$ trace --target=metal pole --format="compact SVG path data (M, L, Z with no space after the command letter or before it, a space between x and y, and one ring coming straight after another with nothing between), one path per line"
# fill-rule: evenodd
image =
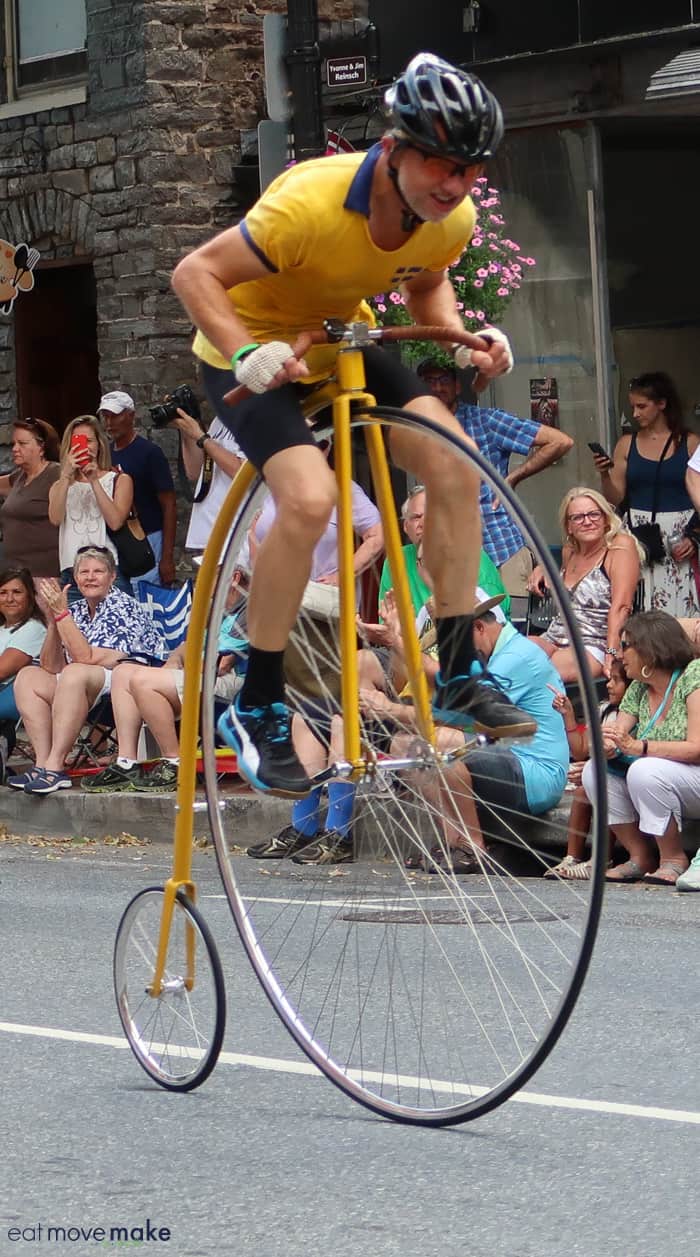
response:
M295 157L297 161L318 156L324 151L324 136L321 101L320 67L321 59L318 36L318 13L317 0L288 0L288 51L285 59L289 68L292 102Z

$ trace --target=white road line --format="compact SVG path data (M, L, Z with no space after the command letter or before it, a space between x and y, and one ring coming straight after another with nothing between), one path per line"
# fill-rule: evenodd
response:
M611 1115L700 1125L700 1112L551 1095L521 1090L509 1102ZM121 1049L129 1048L125 1037L102 1035L15 1023L0 1022L0 1032ZM309 1062L222 1051L219 1058L220 1063L236 1065L282 1073L321 1077L320 1071ZM453 1095L476 1096L485 1094L487 1088L431 1080L432 1091ZM365 1071L362 1076L366 1082L381 1081L381 1075ZM404 1086L409 1086L416 1081L408 1077L397 1079ZM352 1071L354 1076L359 1077L358 1071Z

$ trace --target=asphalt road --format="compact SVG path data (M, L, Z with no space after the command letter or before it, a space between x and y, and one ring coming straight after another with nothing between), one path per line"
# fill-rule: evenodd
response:
M207 1084L187 1096L171 1095L150 1084L122 1040L111 987L112 946L121 911L137 889L163 881L168 872L166 849L3 846L0 856L0 1047L3 1083L0 1170L0 1254L150 1251L185 1257L317 1257L426 1257L550 1257L650 1257L695 1255L699 1244L695 1205L700 1127L696 1080L700 898L654 888L620 887L609 893L592 971L567 1032L523 1096L475 1123L432 1131L390 1124L358 1107L318 1076L294 1070L304 1059L280 1025L248 970L222 898L213 856L201 852L196 860L200 900L224 960L229 1006L225 1052L258 1058L252 1065L221 1061ZM122 1227L130 1243L102 1241L99 1228Z

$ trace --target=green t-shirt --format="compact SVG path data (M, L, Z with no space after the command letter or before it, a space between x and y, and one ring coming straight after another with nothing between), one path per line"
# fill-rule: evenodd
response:
M647 733L643 733L650 719L649 694L647 686L641 681L632 681L620 704L620 710L636 716L639 735L650 741L685 741L687 737L687 697L700 687L700 658L690 662L682 673L674 688L670 704L664 716Z
M412 603L416 614L432 595L432 592L423 580L418 570L416 546L412 543L402 547L403 551ZM490 597L506 592L496 566L482 548L477 585ZM393 585L388 562L386 558L382 570L379 593L379 603L381 603L387 592ZM510 599L507 595L500 606L507 618L510 612Z

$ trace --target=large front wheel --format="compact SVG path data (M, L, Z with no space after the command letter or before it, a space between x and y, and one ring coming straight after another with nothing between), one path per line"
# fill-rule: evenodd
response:
M482 793L467 784L470 755L454 754L454 736L440 730L436 747L423 744L409 718L361 717L367 769L356 783L352 824L354 860L343 863L304 864L288 859L267 865L242 853L222 820L213 744L216 644L235 563L254 512L261 507L267 490L258 481L239 509L213 604L204 687L203 732L211 825L227 897L246 952L273 1007L305 1053L348 1095L378 1113L402 1121L438 1126L474 1118L504 1101L529 1079L555 1044L570 1016L587 970L598 922L607 849L604 772L595 694L579 632L549 550L514 494L477 452L437 426L406 411L377 409L351 420L359 467L365 428L377 425L388 438L408 431L440 444L440 451L471 465L504 505L545 570L572 645L577 674L577 694L588 729L597 785L588 840L591 865L590 880L542 879L567 846L568 808L558 807L539 817L502 799L487 781ZM336 624L311 612L300 614L286 659L287 701L317 745L316 767L325 765L334 713L338 713L340 668ZM489 854L473 849L467 816L475 803ZM332 783L319 798L318 828L327 827L335 805ZM472 852L471 874L460 871L449 853L460 846ZM259 832L258 844L282 831L293 817L282 810L273 829ZM545 656L533 642L533 665ZM276 878L260 877L260 869L275 869Z

